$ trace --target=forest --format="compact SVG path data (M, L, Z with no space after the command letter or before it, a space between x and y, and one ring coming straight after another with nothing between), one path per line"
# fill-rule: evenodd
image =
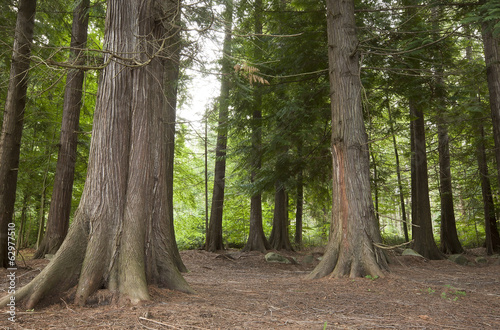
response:
M75 305L92 304L93 295L104 287L133 304L152 299L151 285L187 293L195 293L188 270L198 265L185 260L197 250L240 258L276 251L289 255L322 248L321 256L311 267L299 269L307 279L332 278L384 278L389 270L390 255L409 248L426 260L445 260L450 256L484 249L484 255L497 257L500 252L499 224L500 136L500 1L345 0L201 0L83 0L65 1L5 0L0 2L0 101L2 108L0 150L0 263L5 270L20 267L24 259L52 259L36 277L16 288L15 301L30 310L71 289ZM6 294L0 301L5 307L11 298Z

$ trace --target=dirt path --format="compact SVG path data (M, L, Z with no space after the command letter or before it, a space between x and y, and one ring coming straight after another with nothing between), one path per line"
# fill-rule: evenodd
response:
M446 329L500 329L500 258L487 257L488 263L483 265L473 264L466 266L460 266L449 261L429 261L416 257L395 257L389 275L383 279L377 278L304 280L304 276L315 266L300 264L306 253L288 253L300 260L298 265L270 264L265 262L262 254L233 251L218 254L201 251L182 251L181 255L190 272L184 276L196 291L196 295L188 295L154 287L150 289L153 300L141 306L118 306L110 303L107 291L100 292L93 298L90 306L81 308L71 304L71 297L61 300L57 304L28 311L17 310L15 327L8 319L4 309L0 317L0 328L25 329L265 329ZM16 272L22 284L37 274L47 261L27 261L29 268ZM7 291L7 280L1 280L0 297ZM467 256L471 261L483 250L474 250ZM1 278L6 278L6 271L0 271Z

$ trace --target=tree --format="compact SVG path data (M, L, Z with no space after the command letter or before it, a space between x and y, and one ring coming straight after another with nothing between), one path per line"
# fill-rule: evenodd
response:
M251 197L250 214L250 226L248 239L242 251L258 251L265 252L270 246L264 234L262 222L262 196L259 188L256 188ZM262 150L262 92L260 87L256 86L254 90L253 110L251 123L252 131L252 156L251 182L255 183L258 174L257 171L261 168L262 164L261 154ZM254 29L256 37L254 52L255 60L262 61L262 42L261 38L262 32L262 15L263 7L262 0L255 0Z
M47 223L46 233L40 245L35 253L33 258L42 258L47 254L55 254L59 248L67 233L71 208L72 192L77 152L77 143L80 111L82 100L82 88L85 75L83 70L76 68L70 69L67 75L59 149L55 178ZM73 15L70 50L70 62L76 66L84 64L84 56L83 49L86 47L90 0L77 0Z
M434 240L432 228L432 222L429 196L428 179L427 159L425 133L425 121L422 106L414 96L409 98L410 118L412 118L410 125L412 158L411 156L411 181L412 213L412 237L414 241L413 249L428 259L442 259L442 256Z
M0 267L8 267L8 225L13 221L13 217L16 192L20 150L20 144L22 136L24 113L27 98L26 94L28 83L28 74L30 63L31 46L35 19L36 5L36 0L21 0L19 3L11 65L9 84L5 106L0 142Z
M381 242L380 233L374 213L373 202L371 198L368 147L367 135L365 129L361 104L361 88L359 56L354 9L354 1L345 1L327 0L328 42L332 123L333 198L330 237L323 259L308 277L315 278L327 276L338 277L348 276L355 277L368 275L377 276L384 276L383 270L387 268L386 256L376 245Z
M486 250L488 255L500 252L500 237L497 225L497 220L495 212L495 206L492 194L488 170L487 160L485 148L485 138L484 127L482 121L478 121L479 123L477 129L478 133L477 152L477 159L480 178L484 212L485 224L485 236Z
M293 250L290 241L289 237L288 224L288 200L286 190L281 180L277 180L275 187L275 203L273 221L273 225L269 241L271 248L278 250Z
M436 69L433 75L433 84L437 113L439 164L439 171L440 193L441 207L440 248L443 253L452 254L461 253L464 251L458 238L455 216L455 210L453 201L452 178L451 173L449 143L448 124L446 121L446 111L447 91L444 79L444 65L445 51L438 48L436 58ZM439 26L439 22L443 19L442 8L435 7L431 9L432 15L432 25L434 31L440 31ZM440 38L438 33L434 33L433 38L436 41ZM446 47L449 49L453 47Z
M167 38L165 44L165 51L163 67L165 73L163 79L165 99L164 107L166 112L165 115L166 134L161 138L165 139L162 144L162 149L159 156L164 160L159 165L167 167L158 169L159 173L166 171L165 177L165 181L160 184L166 188L156 191L155 203L159 203L157 209L162 210L157 214L161 218L165 218L167 223L167 228L166 237L168 237L169 249L172 253L173 260L179 271L184 272L188 271L181 258L178 250L174 227L174 203L173 201L175 141L176 133L176 115L178 90L180 71L181 52L183 45L181 35L181 0L169 0L164 3L164 11L167 13L166 22L173 22L164 24L164 33Z
M221 91L219 99L219 113L217 137L215 166L214 175L214 182L210 218L209 226L205 246L206 250L213 252L217 250L223 249L222 232L225 181L226 163L226 156L229 108L230 85L231 63L231 48L233 5L232 0L227 0L224 14L225 36L223 46L222 70Z
M498 179L500 183L500 44L499 46L500 39L494 30L494 28L498 21L498 19L492 19L498 10L495 6L498 6L496 2L492 2L481 0L483 13L485 17L482 22L482 34L484 49L484 53L486 68L487 81L488 85L491 116L493 123L493 135L495 144Z
M173 259L172 237L166 215L166 199L155 198L166 194L166 161L164 157L167 117L164 94L165 46L177 29L169 29L175 22L172 18L179 8L178 1L169 2L130 0L110 0L107 5L105 43L107 47L104 59L107 64L103 71L96 106L87 178L82 198L67 236L51 263L34 279L16 293L16 301L25 300L28 310L49 294L57 295L78 283L74 302L83 305L91 294L102 287L106 287L122 299L135 303L149 299L147 284L155 284L187 292L193 292L180 273ZM10 298L5 296L0 302L4 306Z

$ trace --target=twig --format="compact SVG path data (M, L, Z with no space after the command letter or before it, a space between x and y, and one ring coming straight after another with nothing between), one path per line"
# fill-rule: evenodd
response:
M64 299L60 298L64 303L66 306L66 308L75 313L76 313L73 309L69 308L68 304L66 303Z
M144 320L160 325L175 329L182 329L175 326L160 322L150 319L143 317L139 317L140 320Z
M160 325L176 329L183 329L178 327L172 325L157 321L143 317L139 317L139 319L144 320ZM184 327L188 327L198 329L206 330L207 329L191 325L189 325Z
M410 240L412 241L407 242L397 245L391 246L383 244L375 243L372 244L376 246L377 247L383 249L394 249L403 246L411 244L414 240Z

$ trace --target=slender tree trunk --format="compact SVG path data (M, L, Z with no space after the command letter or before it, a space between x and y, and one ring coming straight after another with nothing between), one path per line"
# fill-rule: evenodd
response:
M166 121L166 131L164 144L166 148L158 156L164 159L160 166L166 165L166 169L159 168L160 177L165 169L166 183L165 182L166 190L158 191L157 199L161 204L165 203L164 207L159 206L154 208L161 208L167 223L167 230L166 237L173 237L168 241L174 262L180 272L186 272L188 271L180 256L175 238L174 221L174 211L173 192L175 147L176 115L178 88L178 84L180 69L180 61L182 46L182 41L180 33L181 25L181 6L182 0L169 0L163 2L164 10L167 22L173 22L173 24L167 24L165 33L168 37L166 40L166 58L163 65L164 75L164 92L166 96L166 102L163 101Z
M166 2L134 0L108 0L107 7L106 27L104 44L108 47L105 57L118 56L120 60L112 61L103 71L97 98L87 176L82 198L67 236L51 263L36 277L16 293L16 303L24 301L27 308L31 309L43 298L59 294L77 284L75 302L83 306L91 294L104 287L112 291L120 299L134 304L149 299L147 284L153 284L187 292L193 292L180 273L174 259L170 224L167 217L169 206L166 197L167 185L166 134L168 119L164 86L166 53L164 41L170 39L172 31L166 28L172 24ZM0 305L5 305L11 298L3 297Z
M72 192L76 160L78 131L80 110L82 102L82 88L85 74L83 70L72 69L67 73L64 101L63 115L57 164L52 195L47 223L46 233L40 245L35 253L33 258L42 258L47 254L55 254L59 248L67 233L71 208ZM84 63L82 50L86 45L89 14L88 13L90 0L77 0L73 15L70 62L76 65Z
M482 24L482 36L483 40L485 61L491 113L491 116L493 124L493 131L495 146L495 151L497 167L497 176L500 184L500 44L499 46L500 38L493 35L493 24L496 24L496 20L490 20ZM487 0L482 0L479 2L484 4Z
M446 254L452 254L461 253L464 251L458 238L454 209L450 160L448 129L448 124L446 121L446 96L447 92L444 80L444 73L443 64L445 60L442 51L438 49L435 56L436 67L432 84L434 89L434 97L437 109L438 142L439 162L440 192L441 209L440 246L441 251ZM440 31L440 23L442 20L442 8L438 6L431 8L433 31ZM438 32L432 34L435 41L439 40L440 36Z
M392 117L391 108L390 104L388 104L388 110L389 120L391 131L393 145L396 163L396 167L397 179L401 209L404 237L405 235L405 242L409 242L408 224L406 215L406 211L404 195L402 182L401 175L401 170L397 145L396 138L396 133L394 127L394 122Z
M286 250L290 251L293 250L290 241L289 237L288 224L288 216L287 199L285 187L284 187L282 182L278 180L275 186L275 203L272 232L269 239L269 243L272 249L279 250Z
M414 98L410 97L409 101L411 124L410 126L411 132L412 158L411 163L412 178L411 182L412 192L412 237L414 241L414 249L424 257L430 259L442 259L443 257L434 240L433 234L430 205L428 183L427 157L426 152L425 129L425 123L422 108Z
M442 122L443 118L441 118L441 123L438 124L438 140L440 179L441 216L441 225L440 229L441 241L441 252L448 254L455 254L464 252L458 237L455 218L451 177L451 173L449 149L449 143L448 132L446 124Z
M303 240L303 232L302 234L303 226L303 204L304 196L303 177L303 173L301 169L297 177L296 203L296 213L295 224L296 222L295 238L294 240L296 249L300 250L302 248ZM298 155L301 155L300 151Z
M0 140L0 267L8 267L8 251L7 247L8 241L8 226L13 220L20 150L26 101L26 94L28 82L28 74L30 63L31 47L35 18L36 0L20 0L18 8L10 75Z
M379 228L380 226L379 205L379 197L378 178L378 174L376 160L374 153L370 152L371 160L372 158L373 170L373 181L374 193L373 193L375 201L375 215Z
M354 12L354 1L345 1L327 0L327 21L331 103L332 113L332 146L333 178L331 234L323 259L308 277L315 278L327 276L338 277L350 276L355 277L368 275L377 276L384 276L383 270L387 268L386 255L375 245L381 242L380 231L377 225L371 194L368 146L368 141L363 119L361 103L361 89L359 55Z
M206 249L213 252L217 250L223 249L222 225L224 200L226 161L227 135L228 131L229 107L230 77L232 69L231 62L231 45L232 27L233 5L232 0L227 0L224 16L225 22L225 35L223 47L221 90L219 101L219 113L215 164L214 177L214 182L210 218L210 223L207 236Z
M488 171L487 160L484 142L484 128L480 118L478 121L478 130L477 157L478 167L480 175L484 210L486 241L486 246L487 254L490 255L500 252L500 237L497 225L497 221L495 213L495 207L491 189Z
M45 230L45 214L46 192L47 189L46 184L46 178L44 178L44 179L40 200L40 205L38 221L38 231L36 245L37 250L43 238Z
M16 254L20 252L18 251L24 247L24 235L26 224L27 215L28 199L28 194L24 193L23 204L20 219L20 225L18 233L18 238L16 242Z
M250 224L248 240L242 251L258 251L265 252L270 246L264 234L262 220L261 192L256 192L251 197ZM262 103L262 97L260 87L255 87L254 92L254 109L252 117L252 148L254 157L252 167L251 182L255 182L257 174L261 167L261 163L262 137L261 133L262 125L262 115L261 111ZM262 15L263 7L262 0L256 0L254 5L255 17L254 29L256 37L254 52L256 60L262 59L262 43L260 36L262 33Z

